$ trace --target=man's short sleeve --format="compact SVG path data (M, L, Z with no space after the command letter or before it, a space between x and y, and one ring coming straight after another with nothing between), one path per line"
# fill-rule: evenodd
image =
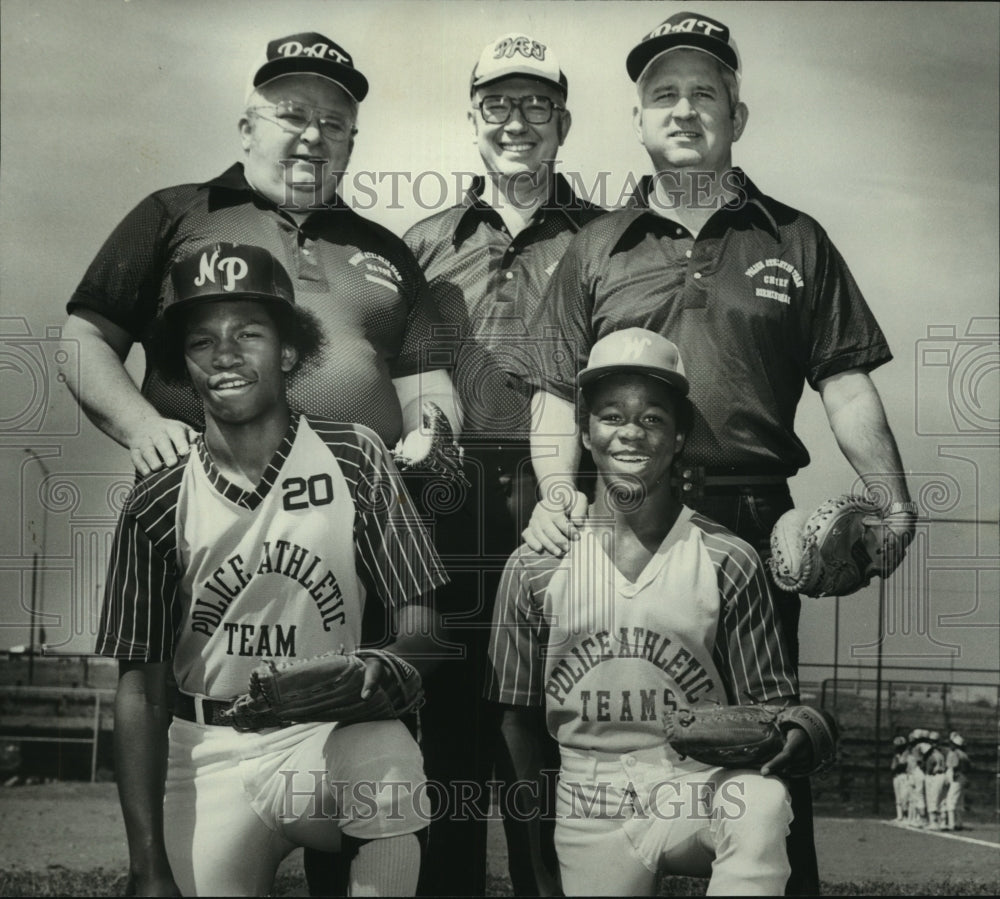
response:
M544 707L544 648L547 643L548 628L542 613L540 599L533 595L530 572L522 560L523 547L509 558L503 574L494 609L493 630L489 647L490 666L484 691L485 698L504 704L518 706Z
M540 354L540 364L537 370L526 372L524 378L533 388L546 391L567 401L574 402L576 393L575 385L578 372L585 366L594 340L591 320L593 303L589 282L588 266L587 229L583 230L571 240L563 257L552 274L535 320L529 323L528 333L539 337L547 344L554 340L555 351L547 351Z
M817 225L818 232L813 284L814 296L808 334L804 335L805 345L809 348L806 375L809 385L815 389L819 381L846 370L859 369L869 372L892 359L886 339L845 261L825 232Z
M406 264L402 273L404 287L408 294L408 311L400 352L391 364L390 377L397 378L448 367L448 352L442 352L441 341L441 320L436 300L428 285L425 277L410 249L400 242L400 255Z
M166 206L155 194L140 202L119 224L104 243L67 304L68 313L83 308L96 312L130 333L138 343L148 324L156 315L164 270L164 233L171 217Z

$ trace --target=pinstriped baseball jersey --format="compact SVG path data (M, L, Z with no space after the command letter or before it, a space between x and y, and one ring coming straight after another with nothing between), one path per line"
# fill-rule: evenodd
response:
M489 698L509 705L545 706L549 730L562 746L618 752L663 745L661 717L664 708L690 707L707 702L727 704L788 699L797 696L797 681L787 656L759 558L749 545L717 524L685 507L647 566L633 583L624 577L613 564L613 532L610 525L592 521L562 560L521 548L508 562L498 596L490 653L493 670L486 690Z
M371 592L395 608L411 602L445 581L436 552L410 506L408 496L382 441L366 427L294 415L287 433L255 490L245 491L226 480L214 464L201 437L184 463L146 479L131 492L120 520L110 561L97 652L114 658L152 662L172 659L177 684L184 692L224 699L244 690L251 670L263 658L302 658L345 647L349 652L359 644L364 603Z

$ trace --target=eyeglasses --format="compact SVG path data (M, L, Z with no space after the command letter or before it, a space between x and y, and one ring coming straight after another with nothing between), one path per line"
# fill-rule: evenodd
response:
M341 113L307 105L289 102L282 102L275 105L267 105L250 107L259 116L278 125L282 130L290 134L301 135L313 121L317 122L319 132L324 139L333 142L343 142L358 132ZM273 110L273 115L265 115L260 110Z
M504 124L508 122L514 109L518 110L526 123L533 124L545 124L551 121L553 112L557 110L563 111L566 107L560 106L548 97L534 95L515 98L503 95L490 95L482 98L477 106L485 122L492 124Z

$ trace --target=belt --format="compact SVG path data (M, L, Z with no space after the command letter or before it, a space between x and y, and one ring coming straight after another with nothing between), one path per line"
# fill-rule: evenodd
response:
M477 461L488 475L512 476L518 474L533 475L530 446L525 443L517 443L506 445L482 442L463 444L466 456Z
M522 441L501 444L495 441L485 441L467 440L463 437L461 442L466 454L482 457L500 457L530 460L531 452L530 444Z
M231 722L221 719L222 713L232 707L232 700L219 700L177 692L174 696L173 712L174 716L195 723L205 725L230 726Z
M776 491L787 489L787 480L793 472L768 469L707 468L702 466L681 466L674 481L684 499L694 499L706 494L767 492L767 487Z

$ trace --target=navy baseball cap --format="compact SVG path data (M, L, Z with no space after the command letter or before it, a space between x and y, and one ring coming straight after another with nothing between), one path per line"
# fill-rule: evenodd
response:
M552 51L544 44L521 32L514 32L497 38L484 48L472 73L470 91L499 80L511 77L525 77L549 83L561 91L565 97L568 92L568 81Z
M738 50L727 26L717 20L701 14L692 12L679 12L671 16L645 36L629 53L626 62L627 71L632 81L636 82L651 62L663 53L675 49L683 48L700 50L713 56L739 76L740 62Z
M591 350L587 365L578 375L577 380L581 389L603 377L623 372L632 372L646 375L662 381L684 396L689 392L689 385L679 351L675 344L658 333L640 328L629 328L613 332L597 341Z
M162 312L172 314L197 303L233 299L248 299L294 306L294 288L288 273L278 260L267 250L257 246L221 242L217 242L206 246L173 265L171 274L174 296L168 300Z
M344 89L355 101L361 102L368 93L369 84L364 75L355 68L351 55L337 43L319 33L307 32L290 35L270 41L262 57L253 68L248 92L279 76L296 73L308 73L325 77Z

